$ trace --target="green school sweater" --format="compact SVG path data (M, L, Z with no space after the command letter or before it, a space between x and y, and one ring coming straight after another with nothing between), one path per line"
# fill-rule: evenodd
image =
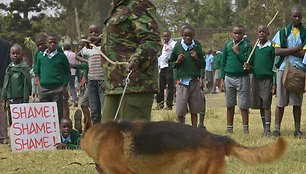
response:
M42 51L40 51L37 49L35 49L33 57L34 62L31 63L35 64L37 62L37 58L38 54ZM56 49L58 50L56 51L63 52L64 52L62 48L60 48L62 47L58 45Z
M213 58L213 70L217 70L220 69L221 60L222 56L222 53L216 53Z
M30 71L28 66L23 60L22 62L18 64L13 66L13 63L10 63L6 70L6 73L4 79L4 83L1 98L1 100L16 99L20 99L24 102L28 102L29 101L29 97L31 94L31 84Z
M176 69L176 79L193 78L199 77L201 76L201 72L203 72L205 65L202 49L201 43L195 40L195 41L196 46L192 49L197 53L198 58L199 59L195 60L190 56L190 51L185 51L182 47L181 43L177 42L170 57L169 61L170 67ZM175 63L177 59L179 54L184 54L185 58L183 62L179 64Z
M77 130L73 129L72 129L70 133L71 142L66 144L68 149L80 149L80 144L81 136L79 132ZM63 141L62 143L64 143Z
M222 52L221 64L220 71L220 75L221 79L224 79L225 75L232 76L244 76L248 75L249 72L244 70L243 66L244 62L246 62L252 50L252 47L250 43L246 41L242 40L239 44L239 53L237 54L234 52L232 48L234 44L232 41L228 41L224 46Z
M252 70L255 78L272 78L273 76L273 72L272 70L274 62L275 56L275 48L272 45L259 49L259 47L256 48L251 60Z
M43 52L40 52L37 57L37 62L34 69L35 76L39 76L40 78L40 84L43 88L52 89L63 85L67 86L68 83L70 79L70 66L67 58L65 54L61 52L59 52L52 58L50 60L46 54L45 57Z

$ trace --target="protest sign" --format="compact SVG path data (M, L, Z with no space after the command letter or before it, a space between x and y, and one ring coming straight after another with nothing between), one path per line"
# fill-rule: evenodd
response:
M55 149L54 145L61 142L60 139L60 133L57 106L56 102L47 102L45 103L33 103L15 104L11 104L10 108L12 120L12 125L10 130L11 140L11 146L12 150L16 152L34 150L51 150Z

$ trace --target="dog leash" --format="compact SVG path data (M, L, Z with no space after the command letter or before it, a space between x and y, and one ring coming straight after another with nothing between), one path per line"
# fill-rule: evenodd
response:
M121 105L126 91L127 87L130 82L130 78L129 78L132 72L132 69L128 74L125 80L125 84L124 89L122 93L122 95L117 109L114 119L114 121L116 121L118 116Z
M118 116L121 105L126 91L128 85L130 81L130 79L129 78L132 72L132 69L128 74L125 80L125 84L123 92L121 97L120 100L116 113L114 119L114 121L116 121ZM130 64L127 62L123 62L113 61L109 58L99 49L98 48L97 46L91 43L89 44L94 48L99 51L99 52L102 56L103 57L110 63L116 65L114 66L121 65L126 65Z

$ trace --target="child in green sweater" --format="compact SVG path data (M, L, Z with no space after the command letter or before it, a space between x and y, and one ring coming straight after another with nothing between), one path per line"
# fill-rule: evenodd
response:
M193 29L190 25L183 27L181 34L182 34L182 40L176 44L169 60L169 64L176 69L177 74L178 84L176 88L176 114L179 122L185 123L185 116L187 112L187 103L189 106L189 110L191 114L191 120L192 126L197 126L197 115L201 110L200 104L201 102L201 89L200 87L202 83L200 81L201 71L205 66L201 43L194 39L195 34Z
M69 118L62 118L60 122L60 129L61 143L59 143L55 144L56 149L79 149L80 147L80 142L81 136L79 132L77 130L73 129L72 128L72 120Z
M17 45L13 45L10 50L10 57L12 61L7 68L6 71L4 79L4 83L1 97L2 105L3 109L4 109L11 104L26 103L30 102L29 101L29 97L31 94L31 83L30 70L27 64L23 61L22 60L23 54L23 50L21 46ZM10 111L8 108L9 121L10 125L12 124L11 113L10 115Z
M243 38L245 31L244 27L240 25L233 26L233 41L229 41L224 45L222 53L221 65L220 70L221 87L225 92L227 112L227 133L233 133L233 123L235 110L235 106L238 98L238 105L241 111L243 126L244 134L249 132L248 122L249 116L249 105L250 101L249 90L250 83L248 71L244 71L244 65L252 49L252 47L249 42L245 41Z
M47 45L48 49L43 52L39 52L37 57L37 61L35 64L34 72L36 77L39 81L39 85L41 93L40 96L40 102L56 102L58 109L58 114L59 118L63 118L63 96L67 94L67 90L66 87L70 79L70 68L68 60L64 53L57 50L58 41L57 40L57 36L53 34L49 34L47 38ZM69 117L69 115L64 115L65 117Z
M274 74L272 70L274 62L275 56L275 49L272 45L268 38L269 32L268 27L261 25L257 29L257 34L259 41L251 60L252 71L253 73L251 93L251 108L256 109L260 109L260 111L264 132L264 136L270 136L271 132L270 131L271 113L272 93L275 89L275 85L273 85L273 74Z

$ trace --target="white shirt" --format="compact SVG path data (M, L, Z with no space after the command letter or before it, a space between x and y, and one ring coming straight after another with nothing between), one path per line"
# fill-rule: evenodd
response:
M167 42L169 43L164 43L163 50L162 48L162 53L159 57L158 59L158 63L159 69L163 69L164 68L169 67L168 62L169 59L176 43L177 42L171 39Z
M213 60L213 56L214 55L210 54L206 56L206 65L205 70L208 71L213 71L212 66Z
M76 64L77 62L75 55L75 53L70 50L66 50L65 52L64 50L64 53L66 56L69 62L69 64ZM71 68L70 71L71 71L71 75L76 75L76 69L75 68Z

